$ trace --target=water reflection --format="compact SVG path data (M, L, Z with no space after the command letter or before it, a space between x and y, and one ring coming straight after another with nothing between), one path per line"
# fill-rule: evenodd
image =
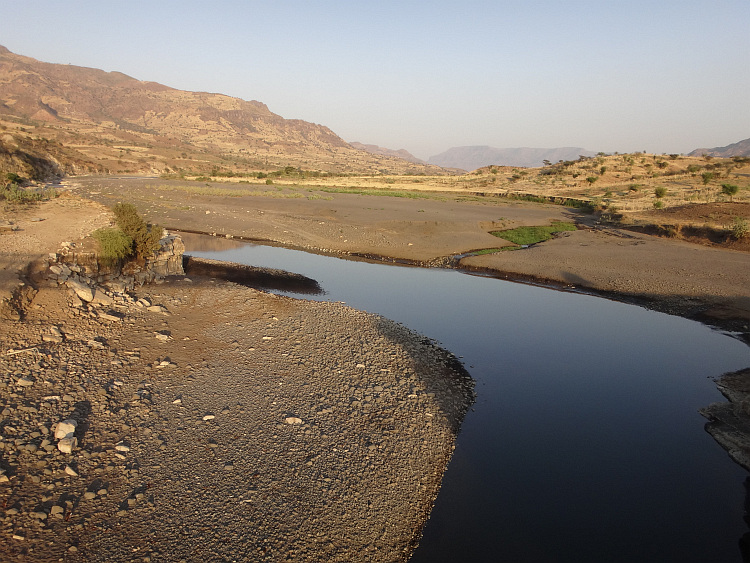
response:
M731 461L704 431L698 408L722 399L710 377L750 366L750 353L745 345L695 322L589 296L560 292L449 271L399 267L348 261L270 247L244 245L210 257L289 270L318 280L327 294L314 299L344 301L353 307L384 315L441 342L443 346L462 357L477 384L478 401L464 422L457 447L421 544L411 561L742 561L738 540L748 531L743 521L743 484L747 473Z

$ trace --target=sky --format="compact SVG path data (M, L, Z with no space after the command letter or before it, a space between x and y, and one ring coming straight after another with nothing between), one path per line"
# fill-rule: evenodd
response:
M572 0L462 1L171 0L0 0L0 44L13 52L48 62L99 68L185 90L215 92L264 103L277 115L326 125L342 138L394 149L403 148L424 159L455 146L476 145L547 148L568 146L607 152L687 153L694 149L727 145L750 137L750 0Z

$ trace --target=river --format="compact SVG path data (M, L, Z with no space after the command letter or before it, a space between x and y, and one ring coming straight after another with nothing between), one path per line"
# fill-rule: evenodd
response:
M738 543L748 529L743 520L746 475L708 435L697 409L722 399L712 378L750 366L750 349L741 342L696 322L584 294L563 292L447 270L406 267L346 260L279 248L186 235L187 254L291 271L316 279L326 293L302 298L336 301L393 319L435 340L461 358L477 383L477 402L464 421L453 457L420 545L410 562L543 562L674 562L743 561Z

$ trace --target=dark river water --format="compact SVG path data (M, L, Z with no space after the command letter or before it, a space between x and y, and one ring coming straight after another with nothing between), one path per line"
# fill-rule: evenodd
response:
M698 409L721 399L712 377L750 366L750 348L737 340L695 322L591 296L563 292L447 270L402 267L338 259L278 248L227 241L228 250L201 251L220 240L186 235L188 254L291 271L316 279L326 293L311 299L337 301L396 320L434 340L460 357L477 383L477 401L463 423L455 453L422 540L411 561L422 562L649 562L742 562L738 541L749 530L743 520L746 472L732 461L705 431Z

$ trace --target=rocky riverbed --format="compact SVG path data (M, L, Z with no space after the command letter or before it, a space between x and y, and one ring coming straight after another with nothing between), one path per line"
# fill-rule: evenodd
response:
M285 298L219 280L178 276L162 283L129 288L114 283L86 292L86 277L74 282L53 262L20 320L3 320L0 347L0 559L10 561L404 561L414 549L437 494L462 418L473 400L473 383L456 358L434 343L396 323L334 303L314 303Z

